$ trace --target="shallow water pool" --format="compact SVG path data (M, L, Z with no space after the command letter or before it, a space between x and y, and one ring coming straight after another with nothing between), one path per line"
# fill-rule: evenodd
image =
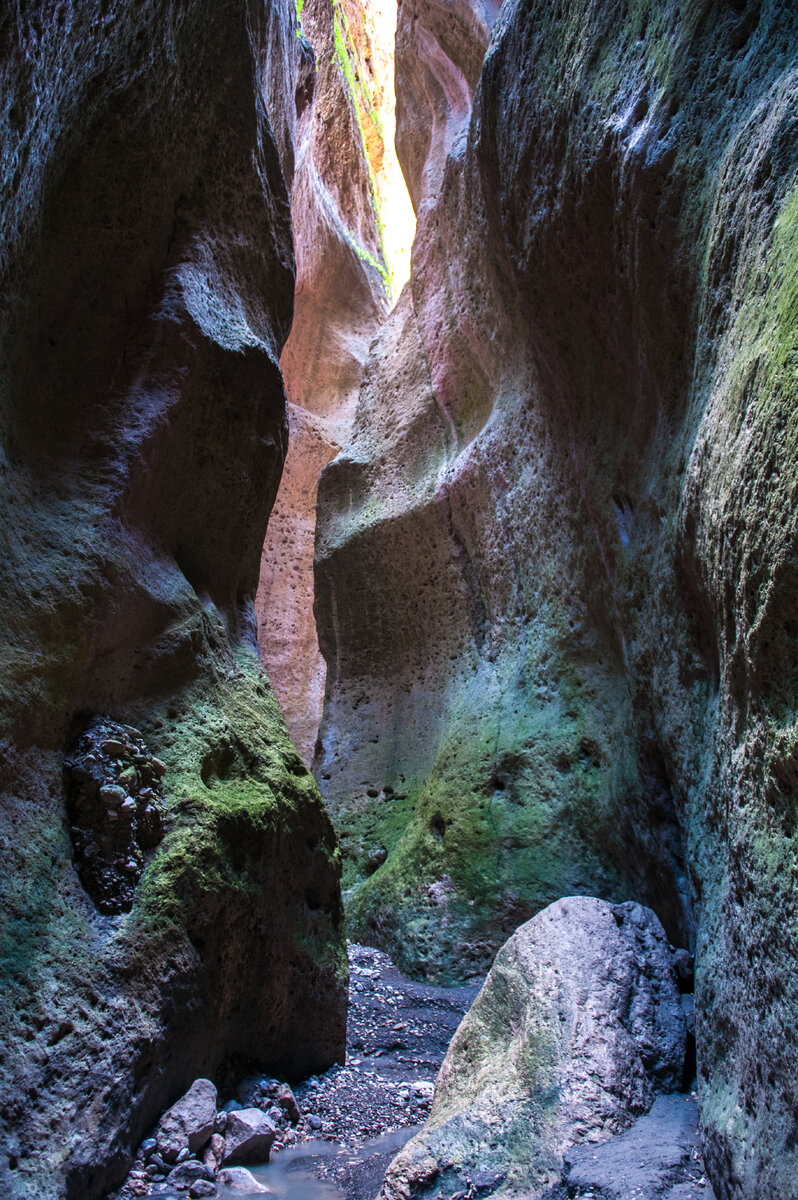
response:
M390 1158L399 1151L419 1127L410 1127L392 1131L356 1147L315 1139L281 1151L271 1163L248 1167L252 1174L272 1195L290 1200L345 1200L347 1192L331 1182L318 1179L316 1173L321 1159L330 1160L325 1166L351 1168L377 1156L384 1156L383 1170ZM219 1200L244 1200L254 1193L246 1193L219 1186L218 1191Z

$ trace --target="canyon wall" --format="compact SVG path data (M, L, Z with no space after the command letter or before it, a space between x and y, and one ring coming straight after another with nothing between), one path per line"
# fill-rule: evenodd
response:
M394 0L363 5L357 0L307 0L301 7L302 50L305 62L299 87L296 166L291 191L291 208L297 259L296 301L292 329L280 360L289 402L289 447L280 489L263 550L257 606L261 654L284 711L289 730L305 762L312 761L324 697L325 665L318 646L313 611L313 563L317 482L321 471L349 438L363 367L372 341L387 315L398 256L382 220L403 227L402 192L410 209L393 146L393 78Z
M237 0L147 0L131 7L104 0L44 3L26 0L0 14L0 156L4 192L0 212L1 673L0 677L1 1137L0 1191L8 1197L98 1197L120 1180L146 1127L197 1075L235 1069L253 1060L289 1075L318 1069L343 1055L346 1016L345 966L337 843L314 782L294 750L258 656L253 602L264 535L286 447L285 396L277 362L291 322L294 273L288 198L302 57L293 4Z
M476 6L452 6L446 41L433 0L403 1L399 35L425 47L424 63L396 55L406 88L397 139L420 219L410 283L366 364L352 441L321 477L315 606L329 678L317 773L343 837L352 936L374 938L414 972L444 979L477 971L514 926L549 900L573 892L642 900L656 910L672 941L696 944L699 1089L708 1169L720 1200L793 1196L797 1171L794 1080L798 1071L798 992L795 981L796 671L796 278L798 18L791 4L542 2L507 0L496 24L470 111L473 64L486 47L485 13ZM443 114L441 137L421 138L423 106Z

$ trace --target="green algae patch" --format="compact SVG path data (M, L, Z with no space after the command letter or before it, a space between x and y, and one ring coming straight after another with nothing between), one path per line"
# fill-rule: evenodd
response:
M453 709L446 740L425 784L400 800L382 795L358 811L341 814L349 936L383 945L409 974L446 983L481 975L503 941L524 921L561 895L587 893L622 899L634 890L623 874L616 805L629 783L600 747L601 733L588 736L583 718L566 717L559 703L547 712L520 714L490 708L491 693L484 688L477 708L475 691ZM384 862L368 876L364 867L374 846L388 851ZM571 700L565 707L576 713Z

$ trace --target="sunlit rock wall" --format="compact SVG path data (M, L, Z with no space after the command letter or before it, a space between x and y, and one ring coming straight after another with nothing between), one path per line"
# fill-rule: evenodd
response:
M453 976L496 946L502 928L559 894L576 891L643 899L657 911L673 941L696 936L700 1098L711 1181L722 1200L795 1195L795 1078L798 1066L798 989L795 970L796 670L796 239L798 29L793 5L538 3L509 0L494 30L467 135L454 141L415 245L411 301L396 311L368 363L353 443L321 479L317 608L329 670L322 780L347 843L352 934L376 936L416 971ZM409 177L429 173L423 147Z
M289 449L274 515L263 551L257 606L261 654L281 702L289 730L306 763L313 757L324 695L325 665L319 650L313 613L313 561L317 480L322 469L349 437L363 368L373 338L387 316L391 294L402 284L403 255L408 256L413 224L412 211L393 148L393 48L396 11L395 0L363 4L358 0L307 0L301 10L303 73L297 92L298 144L291 205L297 260L297 284L293 327L281 358L291 412Z
M293 169L294 94L301 64L292 3L148 0L136 5L77 0L70 4L19 3L0 13L0 344L0 607L0 1069L0 1193L10 1197L99 1197L123 1176L145 1127L197 1076L247 1058L289 1073L318 1069L342 1054L345 1031L345 972L335 839L315 785L292 747L257 651L253 604L261 547L286 448L285 399L277 361L290 325L294 276L287 189ZM91 717L105 720L72 753L67 797L63 759Z

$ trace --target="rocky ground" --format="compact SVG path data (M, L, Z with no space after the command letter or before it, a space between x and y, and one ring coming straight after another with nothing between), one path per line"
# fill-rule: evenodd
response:
M387 1163L405 1139L400 1135L384 1138L386 1132L406 1130L408 1135L425 1120L430 1108L435 1077L455 1030L477 993L478 987L440 988L404 979L384 953L372 948L350 944L350 999L346 1066L337 1066L290 1089L272 1079L259 1076L244 1080L227 1099L224 1091L219 1092L220 1112L258 1111L275 1126L270 1158L273 1162L290 1153L292 1167L300 1175L305 1167L343 1190L354 1200L366 1200L378 1192ZM222 1196L245 1179L224 1176L225 1162L206 1162L212 1150L196 1155L185 1153L179 1163L164 1161L154 1137L144 1141L125 1186L107 1200L128 1200L148 1194L169 1200L189 1194ZM206 1167L206 1177L189 1182L174 1178L175 1167L193 1161ZM319 1154L319 1140L344 1145L343 1154ZM298 1156L294 1148L307 1142L308 1156ZM377 1144L364 1150L364 1144L377 1139Z
M179 1153L171 1164L158 1152L170 1122L166 1116L153 1137L144 1142L125 1186L107 1200L127 1200L148 1194L166 1200L206 1196L224 1199L267 1192L294 1200L372 1200L379 1193L388 1163L429 1114L435 1077L458 1025L478 993L478 987L443 988L416 983L402 976L386 954L369 947L349 944L350 998L347 1063L291 1087L261 1075L240 1082L232 1095L221 1091L213 1144L218 1148L226 1113L228 1144L233 1113L258 1111L274 1128L268 1172L246 1153L230 1165L229 1160L211 1161L212 1150ZM564 1167L562 1183L551 1192L548 1200L651 1200L652 1196L676 1200L713 1200L698 1145L696 1093L664 1097L626 1133L599 1147L592 1145L571 1152ZM459 1194L459 1200L474 1200L487 1191L477 1176ZM443 1187L436 1200L454 1200ZM175 1162L185 1177L177 1176Z

